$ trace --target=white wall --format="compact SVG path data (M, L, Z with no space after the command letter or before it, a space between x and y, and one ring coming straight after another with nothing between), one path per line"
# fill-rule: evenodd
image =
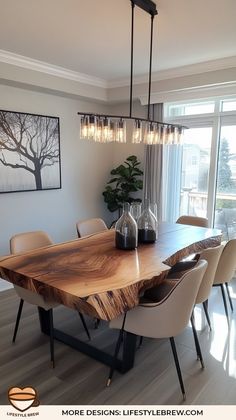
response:
M19 232L41 229L47 231L55 242L65 241L76 237L75 222L80 219L97 216L103 217L108 223L112 218L103 202L102 192L109 176L109 172L113 165L113 146L86 142L79 139L79 118L76 111L83 110L101 112L105 112L105 107L98 104L69 99L53 95L4 85L0 85L0 109L5 110L19 111L60 117L62 186L62 190L56 190L0 194L0 255L9 253L9 238Z

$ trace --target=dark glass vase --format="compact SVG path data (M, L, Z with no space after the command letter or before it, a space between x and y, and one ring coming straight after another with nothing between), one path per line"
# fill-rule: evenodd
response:
M153 243L156 241L157 237L157 220L155 216L152 212L150 208L150 204L149 200L146 199L144 202L144 209L141 215L138 220L138 241L141 243Z
M128 203L124 203L123 208L123 212L121 216L116 223L115 228L115 240L116 246L118 249L127 250L132 250L136 248L138 244L138 233L137 224L132 216L130 212L130 204Z

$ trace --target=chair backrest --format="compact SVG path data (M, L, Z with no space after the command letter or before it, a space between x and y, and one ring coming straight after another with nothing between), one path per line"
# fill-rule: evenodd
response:
M231 239L233 240L228 241L225 246L222 252L217 268L215 275L214 282L214 284L220 284L228 282L233 278L236 267L236 239Z
M201 303L207 300L211 291L212 286L214 281L215 275L217 268L224 246L223 244L213 248L209 248L203 251L200 255L200 259L206 260L208 264L207 268L202 280L195 302L196 304Z
M203 227L207 228L208 226L208 219L206 218L194 216L182 215L177 219L176 223L190 225L194 226Z
M49 236L45 232L41 231L33 231L31 232L27 232L18 234L14 236L10 239L10 252L13 254L26 252L32 250L46 246L50 245L53 243Z
M161 301L157 303L149 303L141 304L127 313L124 329L129 332L143 336L155 338L160 338L176 336L178 334L185 328L189 321L195 301L202 279L207 267L207 262L202 260L197 263L195 267L183 275L175 284L167 296ZM110 326L112 328L121 328L122 321L121 317L111 321Z
M51 245L52 241L49 236L45 232L41 231L34 231L32 232L27 232L18 234L14 236L10 239L10 250L12 254L23 253L29 251L46 246ZM37 293L19 286L18 285L14 285L15 290L19 297L25 301L29 303L43 308L47 310L54 306L57 306L57 304L50 302L46 302L42 296Z
M82 237L93 234L108 230L108 229L104 221L100 218L91 218L93 219L89 219L77 222L76 226L78 235L78 237Z

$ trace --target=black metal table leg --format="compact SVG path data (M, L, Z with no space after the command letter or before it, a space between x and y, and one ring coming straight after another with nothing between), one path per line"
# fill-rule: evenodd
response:
M68 334L64 332L54 328L54 339L62 342L77 350L102 363L109 366L112 366L114 358L113 359L113 354L110 354L90 344ZM134 364L136 345L136 340L137 336L130 333L124 332L123 351L122 360L118 359L116 364L116 368L119 372L124 373L131 369ZM42 308L38 308L41 330L44 334L50 335L50 323L48 311L46 311Z
M124 331L123 336L124 337L123 344L123 351L122 364L122 368L121 372L124 373L131 369L134 365L136 349L136 346L137 336L134 334Z
M50 321L48 311L47 311L40 307L38 307L39 318L41 330L44 334L50 335Z

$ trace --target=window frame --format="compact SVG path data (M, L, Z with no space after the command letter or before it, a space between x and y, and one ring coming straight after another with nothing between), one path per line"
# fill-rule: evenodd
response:
M218 164L220 141L220 135L221 127L225 125L236 125L236 111L222 111L223 107L223 101L226 100L232 101L236 100L235 96L231 97L209 98L205 100L194 101L169 102L164 104L164 120L169 123L185 125L189 128L211 127L212 131L211 148L208 187L207 213L207 217L209 221L209 225L213 227L214 221L216 200L217 178ZM214 113L209 113L190 115L169 116L168 113L171 105L184 105L197 104L198 101L200 104L207 103L215 101Z

